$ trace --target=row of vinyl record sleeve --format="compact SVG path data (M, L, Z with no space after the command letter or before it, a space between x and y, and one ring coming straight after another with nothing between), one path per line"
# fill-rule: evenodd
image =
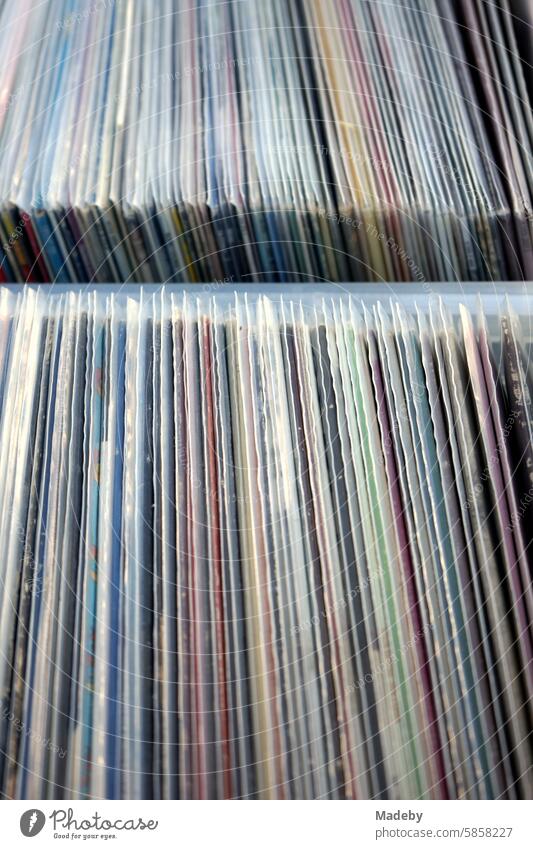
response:
M533 444L529 326L506 303L493 316L464 306L452 314L441 300L408 310L399 302L367 306L345 296L281 302L263 296L197 297L172 291L128 297L99 291L51 295L27 287L17 294L3 290L0 301L0 782L7 798L531 798Z
M0 281L192 282L210 280L407 280L508 280L533 278L531 171L533 123L528 86L531 80L523 4L514 0L410 0L409 4L361 0L227 0L182 0L101 2L89 6L81 0L23 0L15 4L0 1Z

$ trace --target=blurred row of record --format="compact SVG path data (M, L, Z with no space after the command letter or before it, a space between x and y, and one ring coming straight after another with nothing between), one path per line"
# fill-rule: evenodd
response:
M531 172L531 5L515 0L410 0L406 3L377 0L165 0L41 0L0 1L0 282L134 281L139 282L363 280L500 280L533 278Z

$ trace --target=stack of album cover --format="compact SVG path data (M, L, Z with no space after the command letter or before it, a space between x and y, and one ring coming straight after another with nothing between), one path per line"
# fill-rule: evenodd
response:
M517 0L269 0L93 0L21 0L17 3L0 2L0 281L128 281L141 282L363 280L508 280L533 278L531 171L532 122L527 6Z
M297 300L257 294L199 298L174 288L117 296L106 288L50 295L28 286L16 295L3 289L0 305L0 786L6 798L516 799L533 796L531 732L533 699L532 628L533 429L531 339L514 303L451 305L424 297L415 309L402 300L361 304L349 296Z

